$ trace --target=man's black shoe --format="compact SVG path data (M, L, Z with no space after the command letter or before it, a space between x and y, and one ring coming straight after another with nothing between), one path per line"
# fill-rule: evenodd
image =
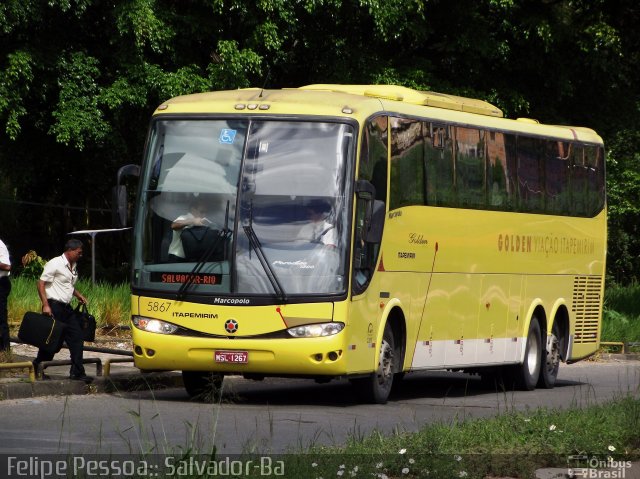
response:
M32 363L34 367L34 371L37 379L44 380L50 380L51 378L42 371L41 375L39 377L38 375L39 371L38 371L40 363L39 362L34 360Z
M92 382L94 378L85 374L81 375L70 375L70 377L69 377L71 380L82 381L88 384Z

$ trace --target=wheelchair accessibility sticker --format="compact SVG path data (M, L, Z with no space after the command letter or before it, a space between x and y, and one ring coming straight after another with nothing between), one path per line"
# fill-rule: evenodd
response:
M220 133L219 140L220 144L233 144L237 131L232 129L222 129Z

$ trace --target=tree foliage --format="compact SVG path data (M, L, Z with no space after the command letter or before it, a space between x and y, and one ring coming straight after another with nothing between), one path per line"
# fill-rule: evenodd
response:
M105 222L106 217L87 214L109 207L109 191L118 166L140 159L150 112L162 101L172 96L202 91L253 86L293 87L311 83L390 83L481 98L499 105L510 117L527 116L546 122L590 126L601 133L609 146L610 276L624 282L640 277L640 240L633 226L638 214L638 161L640 33L640 5L631 0L405 0L195 0L184 2L169 0L4 0L0 5L0 167L6 176L1 185L0 198L33 201L35 196L57 205L85 206L84 215L53 221L57 213L43 212L41 231L47 235L63 235L56 222Z

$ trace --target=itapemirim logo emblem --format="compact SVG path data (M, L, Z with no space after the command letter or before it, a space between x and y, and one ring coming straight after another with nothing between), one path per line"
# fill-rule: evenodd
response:
M225 329L228 333L232 333L233 334L237 332L239 326L237 321L234 319L230 319L225 322Z

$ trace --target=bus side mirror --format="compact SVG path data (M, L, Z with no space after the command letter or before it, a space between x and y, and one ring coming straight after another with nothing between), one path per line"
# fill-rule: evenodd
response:
M365 241L369 243L373 243L377 244L381 242L382 238L385 218L386 213L385 202L378 200L373 200L372 212L365 238Z
M126 186L121 184L124 177L132 176L137 177L139 176L140 168L138 165L129 164L122 167L118 170L116 185L112 190L112 220L114 227L119 228L126 227L128 223L128 196Z
M371 200L375 199L376 194L376 190L374 185L370 182L366 180L358 180L356 183L355 190L356 196L360 199L367 201L371 201Z
M355 187L355 191L357 198L366 202L365 224L364 241L371 243L381 243L385 217L385 203L380 200L375 200L376 194L376 188L370 181L364 180L357 180Z

